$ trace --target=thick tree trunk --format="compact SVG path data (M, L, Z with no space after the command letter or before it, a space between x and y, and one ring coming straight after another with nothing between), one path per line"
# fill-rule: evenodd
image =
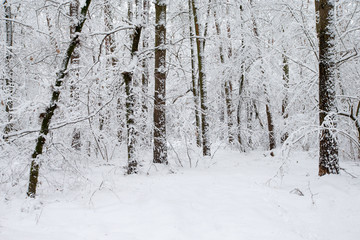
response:
M154 111L154 138L153 161L155 163L159 163L168 164L167 155L166 121L166 53L166 3L161 0L156 0L155 7L156 14L155 25L155 76Z
M5 23L6 45L5 62L5 68L4 75L5 85L4 87L6 95L5 106L5 110L7 114L7 119L8 123L6 125L4 129L4 134L8 134L13 128L12 120L13 118L12 114L13 108L13 99L14 89L13 72L11 64L13 52L12 53L13 41L13 26L12 21L6 20ZM4 8L5 15L5 19L12 19L11 5L5 0L3 4Z
M138 164L136 153L136 138L135 115L135 97L133 89L134 85L133 80L133 71L127 72L122 73L124 80L125 84L126 96L126 114L127 136L127 140L128 162L128 167L127 174L133 174L138 172L137 166ZM134 31L132 38L131 61L138 60L133 58L136 57L138 50L140 41L141 31L142 27L137 26Z
M198 13L197 7L196 0L192 0L192 7L193 11L195 28L197 49L198 59L199 84L200 96L201 118L201 123L203 146L203 156L211 156L210 144L209 131L208 113L207 98L207 93L205 65L205 53L204 55L205 41L204 36L206 36L205 32L208 28L206 27L203 35L201 31L197 13Z
M46 136L49 132L49 127L55 110L56 110L60 95L60 90L63 84L68 68L69 63L74 50L79 43L79 33L81 33L84 24L86 19L86 16L91 0L86 0L84 7L81 9L81 13L79 21L75 28L76 33L71 40L64 57L60 69L57 74L56 79L52 93L51 101L44 114L39 135L32 157L30 171L29 184L27 194L30 198L35 198L38 180L39 173L40 163L37 157L42 154L44 145L46 141Z
M195 34L193 24L194 23L193 19L193 15L191 1L193 0L188 0L189 10L189 22L190 38L191 68L192 86L192 90L194 102L195 109L194 114L195 112L195 125L196 129L195 133L196 137L196 142L198 147L201 147L202 143L201 125L199 109L199 94L197 81L196 74L196 66L195 45L194 43L195 39Z
M319 147L319 176L322 176L326 174L339 174L338 144L336 136L336 104L335 73L336 69L335 58L335 7L335 0L316 0L315 2L316 12L318 17L317 22L317 33L319 41L319 119L319 123L321 127L321 131Z

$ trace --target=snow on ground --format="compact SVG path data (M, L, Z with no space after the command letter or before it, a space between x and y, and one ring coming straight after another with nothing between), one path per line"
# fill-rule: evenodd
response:
M174 174L167 173L169 169L158 167L158 171L152 170L150 175L124 176L112 170L110 165L98 170L108 174L99 174L90 190L85 186L61 193L48 193L41 195L35 200L24 199L24 194L10 201L0 200L0 240L7 240L105 240L109 239L124 240L197 240L201 239L212 240L244 239L249 240L282 240L312 239L317 240L352 240L359 239L360 231L360 168L357 162L344 162L340 165L357 178L342 171L341 175L317 177L317 160L306 153L292 154L288 169L283 178L273 177L281 164L282 160L268 156L261 152L246 154L228 151L219 151L206 167L176 169Z

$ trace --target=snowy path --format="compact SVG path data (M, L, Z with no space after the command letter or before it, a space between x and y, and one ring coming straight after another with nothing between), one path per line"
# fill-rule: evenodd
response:
M267 186L266 181L274 175L279 165L279 161L259 154L243 155L236 153L218 153L215 158L216 164L208 169L179 169L176 174L154 174L150 176L133 176L127 177L108 174L98 182L104 181L100 189L83 198L80 193L73 192L56 198L48 196L34 202L25 201L21 199L0 203L0 240L7 240L96 240L116 239L127 240L177 240L190 240L194 239L219 240L236 239L283 240L311 239L318 240L353 240L358 239L360 232L360 180L345 174L320 178L316 177L316 164L302 154L302 162L293 161L289 172L285 177L281 186ZM360 177L360 168L354 163L346 163L346 168ZM295 188L301 189L305 196L300 196L289 192Z

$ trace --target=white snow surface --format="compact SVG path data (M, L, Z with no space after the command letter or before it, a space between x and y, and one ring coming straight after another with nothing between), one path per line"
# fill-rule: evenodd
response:
M109 239L124 240L225 240L229 239L264 240L296 240L300 239L327 240L354 240L360 237L360 171L359 162L341 162L341 167L345 169L341 174L321 177L317 177L317 158L306 153L298 153L292 154L283 178L274 177L283 161L278 157L270 157L265 151L246 154L226 150L217 152L215 157L197 168L181 168L157 166L157 171L154 166L149 175L145 173L133 176L127 176L112 170L112 166L100 166L92 175L93 186L76 186L71 190L60 192L39 194L37 199L26 199L23 193L10 200L0 199L0 240L105 240ZM304 196L295 194L297 188Z

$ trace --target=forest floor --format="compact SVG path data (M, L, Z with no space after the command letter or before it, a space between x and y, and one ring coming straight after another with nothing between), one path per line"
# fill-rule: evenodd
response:
M317 176L317 159L308 153L298 152L291 154L289 162L285 165L283 174L278 171L283 159L269 156L267 152L257 152L245 154L232 151L219 150L213 159L209 159L196 168L173 168L158 166L151 167L149 174L145 173L133 176L120 175L113 166L100 166L91 173L91 184L74 186L66 190L53 193L43 192L34 200L25 199L25 192L8 199L0 198L0 240L105 240L109 239L124 240L237 240L241 239L252 240L295 240L300 239L325 240L354 240L360 237L360 162L341 162L342 171L340 175L325 176L321 178Z

